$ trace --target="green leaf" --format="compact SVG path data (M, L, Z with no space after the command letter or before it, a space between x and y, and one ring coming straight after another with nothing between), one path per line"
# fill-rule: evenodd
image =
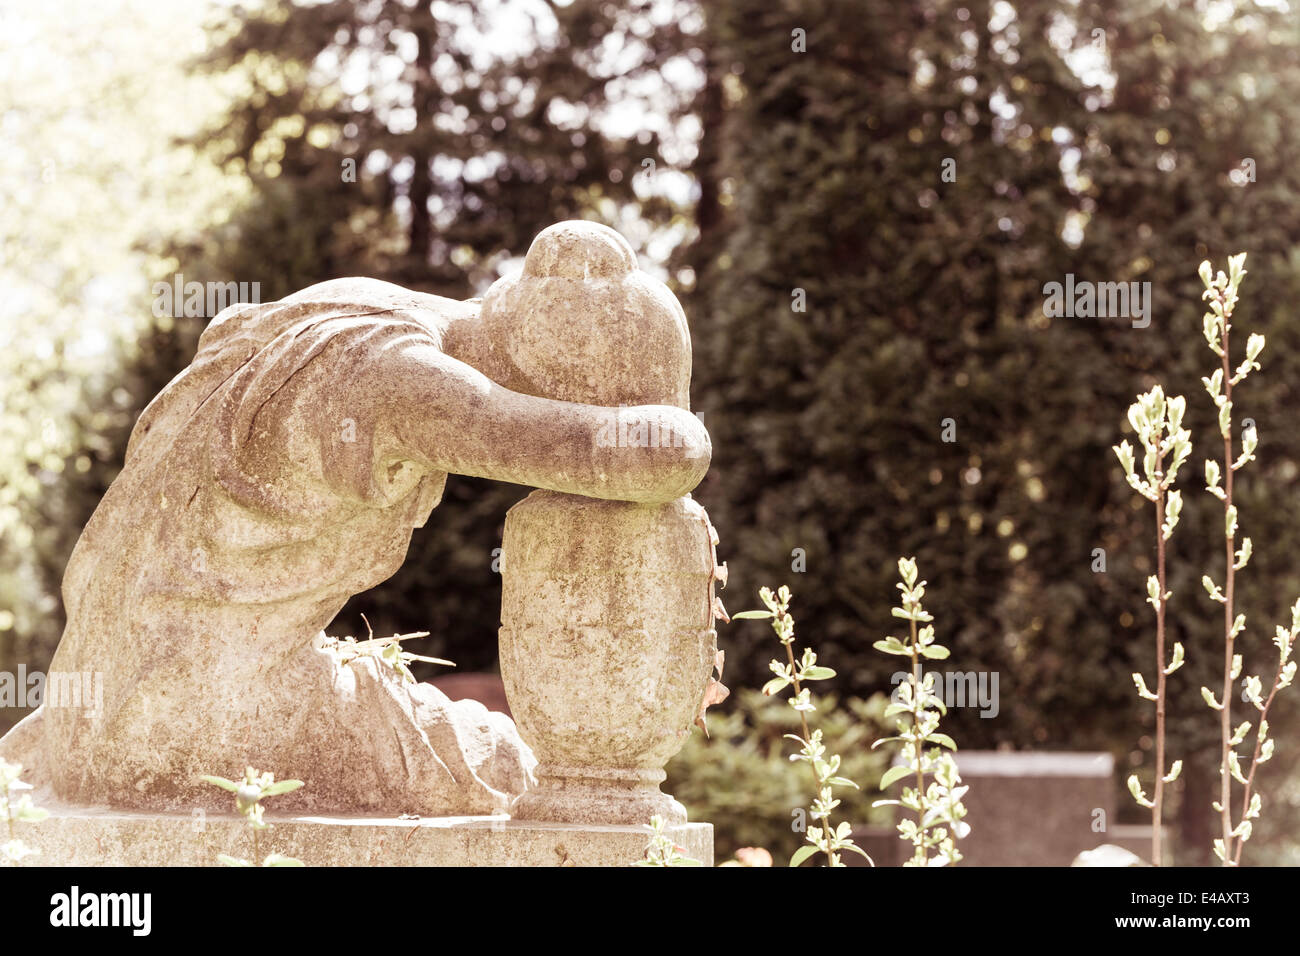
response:
M895 637L891 637L885 640L877 641L872 644L874 648L885 653L903 656L910 656L911 651Z
M770 680L762 686L762 693L767 696L771 696L778 693L792 682L782 677L778 677Z
M1158 699L1156 694L1152 693L1145 684L1143 676L1136 672L1131 675L1137 688L1140 697L1147 700L1155 701Z
M818 665L806 669L802 675L804 680L823 680L830 679L836 676L835 670L828 667Z
M918 574L917 563L915 557L909 558L900 557L897 564L900 577L909 588L914 585Z
M1145 795L1141 787L1138 779L1136 775L1131 775L1128 779L1127 784L1130 792L1137 803L1151 809L1154 805Z
M302 861L276 853L272 853L266 857L263 863L263 867L306 867Z
M797 867L817 852L818 848L812 845L803 845L792 856L789 865L791 867Z
M925 739L928 742L939 744L951 750L956 751L957 747L952 738L945 734L936 732L928 735Z
M1241 770L1240 759L1239 755L1234 751L1229 751L1228 756L1228 763L1231 776L1240 783L1246 785L1247 781Z
M950 656L950 651L945 647L938 645L929 645L920 649L920 654L926 658L939 660L946 659Z
M230 792L237 792L239 788L239 784L221 777L208 775L204 775L199 778L205 782L219 787Z
M294 779L275 782L269 785L263 791L263 798L268 797L275 796L294 791L305 785L303 781Z
M760 610L750 610L731 614L731 620L764 619L768 619L773 616L772 612Z
M865 858L873 867L875 864L871 857L860 847L853 843L844 843L841 848L858 854Z
M912 769L906 766L894 766L887 770L882 776L878 789L882 790L886 789L895 782L908 776L914 772Z
M403 652L403 657L406 662L417 661L446 666L455 667L454 662L444 659L421 655L410 652Z

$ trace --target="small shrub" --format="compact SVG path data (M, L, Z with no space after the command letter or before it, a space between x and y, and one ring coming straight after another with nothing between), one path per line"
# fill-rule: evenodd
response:
M716 856L724 861L746 847L763 847L779 859L789 859L802 843L807 823L806 804L810 778L805 768L789 760L786 735L800 730L799 716L787 707L777 707L757 689L738 689L732 696L725 712L710 712L710 737L693 733L681 752L667 765L668 779L663 787L686 806L692 818L714 823ZM840 774L856 780L877 780L886 766L887 756L869 747L884 726L883 715L888 699L882 692L867 700L827 694L816 697L824 745L842 756ZM840 815L856 824L887 825L892 818L887 811L871 807L871 797L853 789L843 792Z
M684 848L676 844L665 832L665 822L660 816L653 816L649 825L651 836L643 859L637 861L632 865L646 867L681 867L702 866L700 861L685 855Z
M17 825L21 823L36 823L48 817L48 811L35 807L29 794L24 793L20 798L16 794L33 788L21 780L22 765L0 760L0 817L4 818L7 829L8 840L0 845L0 857L10 865L16 865L27 857L39 854L39 850L28 846L17 837Z
M242 781L236 782L215 776L205 775L200 779L235 794L235 810L247 820L251 831L253 846L253 861L221 854L217 858L222 865L234 867L251 867L259 865L256 860L261 859L260 832L270 827L263 820L262 800L297 790L305 784L300 780L275 781L272 773L260 773L249 766ZM272 852L259 864L264 867L304 867L302 861Z
M876 801L876 806L896 806L916 813L916 819L904 818L897 825L901 838L913 845L913 856L903 866L942 866L962 860L955 841L967 835L971 827L963 821L967 811L960 800L970 787L961 785L956 763L949 752L958 749L950 736L939 732L940 720L948 708L935 690L933 674L922 674L922 660L943 660L949 658L949 650L936 642L933 618L921 605L927 581L919 581L915 558L900 558L898 564L900 575L901 607L893 608L893 615L909 622L909 634L906 640L891 636L872 645L885 654L907 657L912 665L908 681L898 687L897 698L886 708L885 717L898 716L895 735L878 739L873 747L889 742L900 742L899 755L902 762L886 771L879 783L883 791L895 782L913 780L916 787L904 786L900 799Z

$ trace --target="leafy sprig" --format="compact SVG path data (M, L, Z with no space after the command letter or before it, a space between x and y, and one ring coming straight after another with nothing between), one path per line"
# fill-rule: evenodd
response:
M1220 715L1220 796L1212 805L1221 820L1221 834L1213 843L1215 855L1227 866L1239 866L1243 851L1262 809L1262 799L1254 787L1257 768L1273 756L1274 742L1269 736L1268 712L1277 693L1293 682L1297 665L1290 658L1300 627L1300 600L1293 606L1291 627L1276 626L1274 642L1278 655L1274 679L1265 698L1262 679L1253 673L1242 678L1244 661L1235 644L1246 628L1247 615L1235 611L1235 574L1246 567L1254 551L1251 538L1243 536L1238 547L1239 515L1234 500L1234 476L1254 458L1259 441L1254 425L1242 429L1240 455L1233 452L1234 387L1262 368L1258 360L1266 344L1265 336L1252 332L1247 339L1244 359L1234 368L1231 361L1232 320L1244 275L1245 252L1228 258L1228 272L1215 272L1207 259L1197 270L1205 288L1201 298L1209 304L1203 319L1203 332L1209 349L1220 358L1220 366L1201 381L1218 410L1218 425L1223 444L1222 460L1205 462L1206 490L1223 503L1224 515L1225 580L1221 588L1207 573L1201 580L1210 598L1224 606L1224 663L1221 699L1207 686L1200 689L1206 704ZM1241 756L1237 750L1253 730L1250 720L1233 725L1233 688L1242 679L1245 700L1256 708L1255 743L1248 768L1243 769ZM1234 822L1232 794L1234 782L1243 787L1239 813Z
M666 832L666 824L663 818L657 815L652 817L649 826L651 835L644 857L640 860L636 861L631 865L645 867L695 867L703 865L700 861L686 855L685 848L678 845Z
M417 682L409 667L410 663L417 661L455 667L454 663L447 660L421 655L404 650L401 646L402 641L429 636L429 632L416 632L375 639L368 620L362 615L369 632L368 640L361 641L351 636L338 637L327 637L323 648L334 654L341 663L347 665L363 658L373 658L388 666L398 673L407 684Z
M816 782L817 794L809 813L812 822L805 834L806 843L791 856L790 865L797 866L819 853L825 854L828 867L844 866L840 855L844 852L857 853L872 862L870 857L851 839L851 823L843 821L836 825L831 820L832 813L841 801L834 796L835 787L860 789L855 782L839 774L841 756L827 752L821 730L811 730L807 718L818 710L806 682L833 679L836 671L818 663L816 653L809 647L795 654L795 622L789 611L791 591L783 585L775 594L767 586L760 589L759 596L766 609L746 611L733 615L732 619L767 619L786 652L785 660L773 659L769 666L775 676L764 685L763 693L771 697L789 689L793 692L787 703L799 716L803 735L787 734L787 738L799 744L800 748L790 759L808 763Z
M876 649L887 654L910 658L911 670L907 682L899 685L895 700L886 708L885 717L897 716L897 734L875 741L873 748L892 742L900 743L900 763L886 771L879 784L882 791L901 780L914 779L915 786L905 786L899 799L876 800L875 806L895 805L914 812L917 819L905 819L897 825L901 838L913 845L913 855L904 866L944 866L962 860L955 841L968 835L970 827L963 819L967 812L961 800L970 787L962 785L955 761L950 752L957 749L952 738L938 729L947 705L935 691L934 673L922 675L921 660L947 660L950 650L936 642L932 616L922 606L927 581L919 581L915 558L899 558L901 606L892 609L893 616L909 621L909 640L891 636L874 643Z
M20 779L23 768L21 764L7 762L0 758L0 816L6 821L8 840L0 845L0 859L4 859L9 865L17 865L25 858L39 854L39 850L25 844L17 835L17 824L40 822L48 817L48 811L34 806L31 795L25 792L33 789L32 785L24 782Z
M1172 487L1180 469L1192 452L1190 432L1181 426L1187 405L1184 396L1167 398L1159 385L1138 397L1128 410L1128 419L1143 450L1142 475L1138 475L1134 451L1126 439L1113 448L1131 487L1155 505L1157 573L1147 578L1147 599L1156 613L1156 689L1152 693L1140 671L1131 674L1140 697L1156 704L1154 797L1148 798L1135 773L1128 778L1128 787L1136 803L1152 811L1152 863L1158 867L1162 862L1162 821L1165 785L1175 782L1182 768L1182 760L1176 760L1167 774L1165 769L1166 679L1184 664L1184 649L1181 643L1174 643L1172 659L1166 661L1165 638L1166 606L1173 593L1166 589L1166 550L1182 511L1181 492Z
M294 791L304 786L304 781L294 779L277 781L270 772L261 773L249 766L242 781L236 782L218 776L206 775L200 777L203 781L235 794L235 810L246 819L252 833L254 853L252 861L220 854L217 859L222 865L234 867L252 867L258 865L255 861L261 857L260 842L260 832L270 827L264 822L262 800ZM303 863L299 860L276 853L270 853L260 865L266 867L303 867Z

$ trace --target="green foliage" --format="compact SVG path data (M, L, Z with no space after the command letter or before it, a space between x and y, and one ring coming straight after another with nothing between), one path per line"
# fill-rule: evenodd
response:
M431 657L404 650L401 645L402 641L428 637L428 631L375 639L371 630L371 636L363 642L351 636L326 638L323 648L333 654L341 664L347 665L360 658L372 658L379 661L399 674L406 683L417 683L409 665L416 662L447 666L456 666L450 661Z
M1164 786L1175 781L1181 772L1182 760L1177 760L1167 775L1165 769L1166 679L1185 663L1183 644L1175 642L1172 659L1167 662L1165 652L1165 611L1172 593L1166 589L1166 547L1179 520L1182 507L1181 492L1172 488L1178 472L1191 453L1190 431L1181 427L1187 406L1183 396L1166 399L1162 388L1157 386L1137 399L1128 411L1128 419L1143 449L1143 478L1137 475L1133 448L1126 439L1112 448L1125 472L1129 485L1155 506L1157 573L1147 578L1148 601L1156 613L1156 691L1150 691L1141 672L1131 674L1140 698L1154 702L1156 707L1156 757L1154 799L1148 799L1135 773L1128 778L1128 788L1136 803L1152 810L1152 864L1160 866L1163 858L1163 830Z
M947 718L964 745L1111 750L1124 768L1150 761L1149 743L1133 746L1135 724L1152 740L1154 709L1130 693L1129 673L1150 662L1130 595L1154 570L1147 507L1102 460L1114 442L1113 424L1158 367L1171 394L1190 394L1203 370L1189 262L1249 246L1261 286L1250 307L1278 367L1252 389L1246 414L1275 424L1259 431L1262 480L1239 500L1256 541L1276 541L1238 596L1258 613L1280 616L1300 579L1300 432L1286 425L1300 376L1300 257L1285 209L1300 196L1298 23L1293 12L1230 1L1210 26L1202 6L1043 2L1008 5L920 0L862 8L858 0L740 0L708 9L709 102L719 108L702 144L704 198L699 245L683 255L695 273L687 308L697 345L693 394L713 437L713 466L697 494L729 541L733 588L791 574L792 548L804 549L809 584L800 588L801 623L817 632L819 650L837 663L837 691L864 694L889 673L859 639L885 605L863 597L889 590L898 552L932 554L927 576L939 586L930 610L955 624L949 644L971 669L1013 674L1016 688L994 721L957 709ZM1183 836L1179 861L1208 855L1210 789L1217 789L1218 739L1198 700L1172 699L1168 716L1170 745L1185 758L1170 817ZM1045 317L1042 286L1070 274L1093 281L1150 281L1156 310L1150 328L1134 329L1129 321ZM1215 519L1187 502L1169 589L1188 596L1222 549ZM1187 649L1186 682L1213 684L1221 638L1194 600L1170 606L1169 623ZM754 684L767 678L757 635L736 634L728 648L733 677ZM1295 785L1273 838L1298 831L1300 792ZM1214 422L1193 399L1185 427L1199 435ZM1295 725L1296 705L1279 697L1278 726ZM1281 782L1296 752L1265 767ZM807 30L807 53L790 50L794 28ZM807 312L793 311L793 289L805 290ZM945 158L955 161L955 182L941 179ZM1093 571L1096 548L1105 549L1106 571ZM954 422L955 441L943 441L944 420ZM1070 68L1095 56L1099 69ZM1258 181L1242 178L1248 156Z
M799 714L791 709L771 706L771 699L756 689L740 689L730 696L727 709L710 712L710 735L692 734L679 754L669 762L664 788L686 806L691 818L713 823L717 859L727 859L744 847L762 847L778 858L788 859L803 843L809 775L806 769L788 758L786 736L800 730ZM824 746L843 756L839 774L854 780L875 780L886 765L884 755L869 748L880 727L887 696L879 693L869 700L839 697L832 693L815 697ZM844 790L839 814L857 824L885 824L889 818L887 811L872 809L870 797L856 790Z
M18 795L21 791L32 790L32 786L19 779L23 768L20 764L12 764L0 759L0 817L5 821L8 839L0 845L0 858L15 867L25 858L39 854L40 850L27 846L17 835L17 823L36 823L48 817L48 811L35 807L29 794Z
M1206 459L1206 490L1223 503L1226 581L1222 590L1207 573L1202 580L1211 599L1223 604L1225 645L1222 700L1216 700L1212 691L1203 685L1200 692L1207 706L1218 713L1221 732L1220 797L1212 804L1222 823L1222 836L1213 841L1214 854L1226 865L1236 866L1260 816L1263 800L1254 788L1257 769L1272 757L1277 743L1269 735L1269 712L1277 693L1293 682L1298 664L1289 658L1300 630L1300 598L1292 608L1290 627L1276 626L1274 644L1277 650L1276 672L1265 700L1262 679L1254 674L1242 678L1243 655L1235 653L1236 642L1246 627L1246 615L1235 612L1236 572L1246 566L1253 553L1251 539L1245 536L1237 549L1238 511L1234 499L1234 474L1254 459L1259 437L1254 420L1242 430L1241 456L1233 458L1233 388L1261 367L1257 360L1267 341L1262 334L1250 333L1242 363L1232 367L1230 334L1246 257L1245 252L1229 257L1229 273L1215 272L1207 259L1198 270L1210 308L1203 316L1203 335L1208 346L1220 359L1220 366L1201 380L1218 410L1217 423L1223 446L1222 462ZM1254 706L1259 715L1254 750L1245 773L1237 749L1253 727L1249 720L1234 727L1232 720L1233 687L1239 678L1244 686L1243 699ZM1232 782L1243 785L1239 816L1235 825L1232 808ZM1224 485L1218 485L1220 473L1224 474Z
M249 766L243 779L238 782L211 775L204 775L199 779L234 794L236 811L245 818L251 831L253 846L252 861L219 853L217 860L224 866L237 867L253 867L261 856L260 832L271 826L264 822L262 800L294 791L305 785L301 780L291 780L275 781L273 773L261 773ZM266 855L260 865L266 867L301 867L305 865L299 860L276 853Z
M648 828L652 833L643 859L635 862L633 866L652 867L697 867L701 865L700 861L685 855L683 848L676 844L665 832L665 821L657 815L652 817Z
M0 287L6 291L0 302L0 670L13 670L18 661L45 670L62 628L59 588L64 567L81 529L121 465L127 434L138 413L189 356L190 323L151 315L150 282L177 269L155 246L159 236L209 227L240 188L176 139L222 101L211 83L185 76L182 63L201 34L202 0L178 0L160 7L148 0L109 0L93 4L52 0L40 4L6 5L0 37L0 116L5 117L0 183ZM0 732L23 713L0 708Z
M967 811L960 799L970 788L961 784L956 764L949 751L957 750L953 739L937 729L947 709L942 697L934 693L934 673L922 674L922 661L948 659L949 649L936 642L932 616L921 604L927 582L919 581L915 558L899 558L898 565L900 576L901 606L892 610L893 616L909 621L909 636L907 642L892 636L873 644L876 649L888 655L908 657L912 667L906 683L900 685L895 698L885 710L885 717L897 716L896 735L882 738L873 743L873 749L885 743L898 742L900 762L889 769L881 778L879 786L882 791L901 780L915 780L915 787L904 786L900 798L876 801L875 806L897 806L916 813L916 820L905 818L898 823L899 836L913 845L913 854L904 866L944 866L962 860L955 841L968 835L971 826L963 821ZM932 779L927 787L925 778L928 774Z
M833 794L836 788L861 791L859 784L841 773L842 757L828 749L821 728L810 730L807 716L818 711L806 682L835 678L835 670L818 664L815 652L806 646L796 662L794 620L789 613L790 589L783 585L775 594L767 587L760 588L759 597L767 609L741 612L732 619L768 619L785 651L785 660L773 659L768 666L776 676L763 687L762 693L767 696L779 694L788 687L794 692L787 702L798 717L800 733L786 733L784 738L799 743L801 749L789 759L808 765L818 789L808 815L813 822L806 827L805 842L791 855L790 866L798 866L819 852L825 854L828 867L842 867L841 851L857 853L870 861L870 857L855 844L851 836L852 822L845 820L835 827L830 815L843 802Z
M233 105L200 136L220 162L245 173L258 193L271 201L270 214L247 219L233 253L249 266L300 285L337 275L368 274L460 298L494 278L502 253L520 255L535 234L559 219L580 218L606 200L612 204L634 200L634 179L646 157L661 163L656 131L645 126L629 137L613 137L601 121L608 110L604 82L627 82L656 69L659 46L636 42L629 24L648 3L604 4L587 1L533 8L530 30L503 38L491 12L472 0L450 0L437 6L388 0L368 4L267 0L251 8L234 8L211 26L216 42L198 64L241 89ZM624 52L617 74L597 51L602 44L621 40ZM321 63L346 64L349 69L319 70ZM653 218L656 204L650 201L641 210ZM659 44L678 34L667 26Z

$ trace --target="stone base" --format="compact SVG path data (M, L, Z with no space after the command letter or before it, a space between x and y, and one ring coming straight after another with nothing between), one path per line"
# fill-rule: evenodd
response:
M636 826L658 815L670 826L687 823L687 813L683 805L658 788L666 776L664 770L593 770L589 768L565 768L539 764L535 769L536 783L515 800L509 811L515 821L552 821L564 823L598 820L606 824Z
M268 812L265 819L272 827L261 832L261 853L278 852L313 866L625 866L642 858L650 836L648 827L568 824L512 820L505 817L467 816L410 820L374 817L277 817ZM29 866L215 866L218 853L246 859L253 855L251 832L242 817L196 813L192 816L154 814L42 803L50 812L49 819L22 827L21 839L42 852L24 862ZM713 865L713 826L705 822L668 826L666 831L691 857Z

